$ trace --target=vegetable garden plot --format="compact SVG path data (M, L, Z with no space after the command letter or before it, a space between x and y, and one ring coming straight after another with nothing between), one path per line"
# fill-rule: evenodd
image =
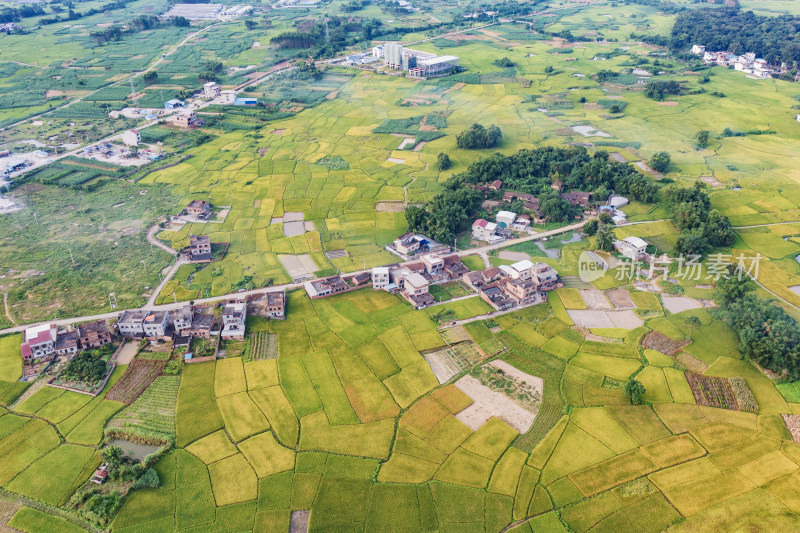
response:
M480 362L486 357L473 342L461 342L422 355L429 365L440 384L445 383L464 370Z
M675 340L656 330L653 331L642 339L642 346L647 349L655 350L666 355L673 356L677 353L684 347L692 342L688 340Z
M726 378L706 376L692 372L687 372L686 377L693 393L697 404L712 407L737 411L757 412L759 406L743 378Z
M135 359L128 367L122 378L114 386L108 393L106 397L109 400L118 401L130 405L155 379L161 372L166 362L165 360L143 359Z

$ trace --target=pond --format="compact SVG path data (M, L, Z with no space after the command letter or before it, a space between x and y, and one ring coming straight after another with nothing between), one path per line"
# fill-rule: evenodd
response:
M161 447L156 445L151 445L141 444L122 439L113 439L108 442L108 446L119 446L125 454L130 456L139 461L143 461L147 456L157 451Z
M575 232L571 232L570 238L565 240L561 240L559 246L554 248L549 248L545 247L542 240L536 240L535 242L537 246L544 252L547 258L554 259L558 259L560 256L560 251L561 245L565 245L574 242L578 242L582 240L582 238L579 234ZM558 239L560 236L555 236L550 239Z

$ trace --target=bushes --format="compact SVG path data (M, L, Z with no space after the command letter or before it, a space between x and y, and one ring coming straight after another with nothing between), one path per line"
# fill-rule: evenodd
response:
M493 125L488 128L484 128L481 124L475 123L469 129L464 131L457 136L457 147L464 149L479 149L492 148L498 145L502 139L502 133L498 127Z
M758 403L744 379L740 377L727 378L730 384L738 406L739 410L754 413L758 413L759 409Z
M132 489L158 488L160 484L159 476L155 469L148 467L144 474L135 481L132 486Z

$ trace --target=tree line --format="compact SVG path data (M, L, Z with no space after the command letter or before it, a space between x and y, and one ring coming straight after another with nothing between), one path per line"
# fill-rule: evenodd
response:
M715 299L720 306L719 315L737 333L739 341L738 349L741 353L764 368L780 373L786 372L791 379L800 379L800 326L795 319L788 315L785 310L773 302L760 299L756 296L756 286L747 275L732 265L729 269L729 275L720 279L716 284Z
M789 15L773 16L759 16L750 11L744 11L734 8L722 8L720 9L698 9L685 11L678 15L673 26L670 39L670 47L677 50L688 48L695 44L704 45L709 51L726 51L738 55L748 52L752 52L773 64L784 62L792 64L800 63L800 17Z

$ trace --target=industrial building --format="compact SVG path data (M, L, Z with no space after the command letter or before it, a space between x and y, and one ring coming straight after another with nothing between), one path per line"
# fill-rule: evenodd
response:
M406 71L409 77L418 78L436 77L448 74L459 67L459 57L448 55L440 56L430 53L407 48L396 42L388 42L373 48L372 52L373 58L383 58L384 64L387 68Z

